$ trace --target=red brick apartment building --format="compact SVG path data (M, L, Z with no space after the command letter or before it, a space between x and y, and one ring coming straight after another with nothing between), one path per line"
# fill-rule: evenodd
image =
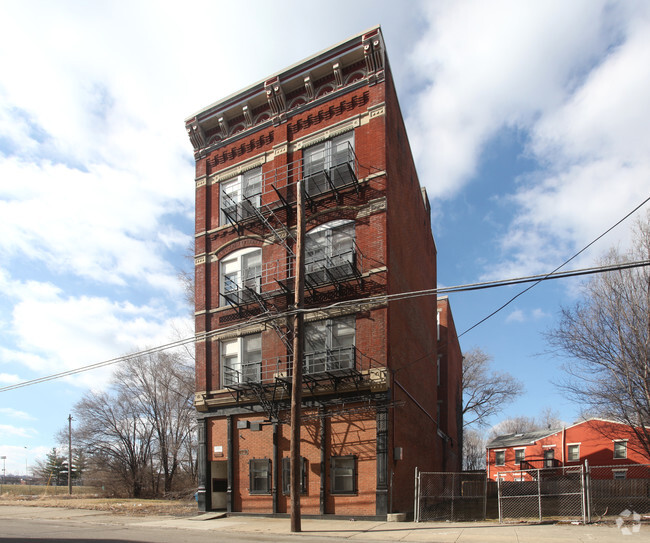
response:
M402 299L397 294L436 288L436 249L431 231L429 199L419 183L387 59L381 28L375 27L203 109L185 121L196 159L196 404L199 422L199 509L255 513L285 513L289 511L290 392L293 362L291 310L294 306L297 195L300 186L305 198L305 320L301 432L302 480L301 513L307 515L350 515L385 518L388 513L412 511L415 466L428 471L460 469L460 452L457 410L460 368L441 369L456 381L449 387L438 378L437 304L435 294ZM449 315L448 304L442 304L442 314ZM460 355L448 358L460 366Z
M531 470L567 466L576 466L587 462L590 467L607 466L609 469L598 469L599 478L616 478L625 479L630 468L636 465L650 464L650 459L633 430L627 425L611 421L593 418L567 427L516 434L498 436L487 445L487 471L488 479L496 480L498 476L506 480L531 480Z

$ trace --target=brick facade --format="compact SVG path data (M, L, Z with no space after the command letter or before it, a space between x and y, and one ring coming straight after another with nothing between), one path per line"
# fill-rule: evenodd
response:
M374 28L205 109L185 121L196 159L196 405L199 418L199 508L253 513L288 513L289 498L285 493L283 462L289 455L288 403L292 368L291 332L295 265L296 205L299 180L306 195L306 234L311 247L306 266L305 317L306 329L301 437L305 490L300 498L302 514L385 517L387 513L412 511L414 468L435 471L459 468L460 427L456 424L461 357L450 356L447 382L437 384L436 248L431 231L429 201L418 180L379 28ZM431 289L429 296L399 300L400 293ZM445 421L439 420L438 402L445 401Z
M598 472L600 477L607 476L611 479L617 468L622 472L635 465L650 464L650 459L637 434L627 425L611 421L593 418L567 427L519 434L499 436L489 443L486 450L486 461L488 478L495 481L498 476L510 481L517 476L525 480L531 477L530 469L549 468L567 466L574 466L587 463L590 467L606 466L612 469Z

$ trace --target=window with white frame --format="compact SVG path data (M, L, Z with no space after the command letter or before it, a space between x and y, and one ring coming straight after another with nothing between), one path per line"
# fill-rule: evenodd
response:
M357 266L357 256L355 250L355 226L354 221L336 220L321 225L311 230L306 234L305 251L305 271L307 284L316 285L348 278L354 274Z
M221 305L239 305L251 302L255 299L254 293L259 293L261 289L262 259L262 252L260 248L249 248L237 251L221 260L220 265Z
M580 444L570 444L568 445L567 454L567 460L570 462L576 462L580 460Z
M613 469L612 471L613 475L613 479L618 480L626 479L627 469Z
M354 368L355 354L355 319L354 315L312 322L305 324L305 340L304 355L305 363L304 370L306 374L313 374L325 372L335 372Z
M498 466L504 466L505 464L505 450L498 450L500 451L495 451L495 465Z
M261 166L247 171L233 178L221 183L221 187L220 194L221 224L235 223L247 218L255 214L255 209L260 207L261 202L262 182L262 175Z
M623 459L627 458L627 440L621 440L617 441L614 441L614 450L613 459Z
M303 151L305 190L309 196L315 196L349 184L354 180L354 132L350 131L325 141L306 147Z
M331 490L331 494L346 494L355 493L357 489L357 460L355 456L334 456L330 458L330 468Z
M519 464L525 460L525 450L524 448L514 449L515 455L515 463Z
M260 382L261 378L261 334L257 333L227 340L220 341L220 351L221 373L223 386L227 386L240 383L251 382Z

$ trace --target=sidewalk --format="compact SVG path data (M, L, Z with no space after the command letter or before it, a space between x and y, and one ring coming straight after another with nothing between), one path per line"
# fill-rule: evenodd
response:
M189 519L152 519L139 523L144 526L169 527L244 533L283 535L298 541L301 536L331 537L353 541L450 542L460 543L471 542L535 543L539 542L566 543L586 542L607 543L626 541L650 541L650 525L643 525L639 531L627 539L615 525L574 525L568 524L518 525L501 525L497 522L472 522L460 523L438 522L421 523L405 522L401 523L391 522L318 519L302 519L302 532L290 533L290 519L236 516L217 518L207 518L209 514Z
M501 525L497 522L468 522L464 523L432 522L423 523L403 522L356 521L348 519L302 519L302 533L290 533L290 519L259 517L237 516L226 517L215 514L205 514L194 517L169 517L157 516L141 517L118 515L99 511L48 507L8 506L2 505L0 509L0 518L68 520L91 525L117 525L221 533L254 534L260 536L258 541L265 541L264 535L282 536L297 543L306 537L333 538L364 542L399 542L510 543L574 543L578 542L609 543L650 541L650 525L644 523L638 532L626 536L614 525L588 525L554 524L532 525L523 524L511 525Z

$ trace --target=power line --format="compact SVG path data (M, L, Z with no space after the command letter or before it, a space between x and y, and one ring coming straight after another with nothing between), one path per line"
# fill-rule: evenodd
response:
M650 260L644 260L610 265L606 265L569 271L544 274L503 280L498 280L447 287L362 298L334 303L324 307L308 308L299 311L307 314L318 312L329 309L351 307L361 304L378 304L440 294L467 292L533 282L538 283L542 281L580 276L650 266ZM192 337L182 339L172 342L77 368L6 386L0 388L0 392L4 392L49 381L120 363L137 357L164 351L192 343L205 340L222 333L237 330L257 324L263 324L269 321L295 315L298 310L292 309L282 313L270 315L266 314L238 323L209 332L199 333Z
M568 259L548 274L551 275L555 273L572 261L616 227L645 205L650 199L650 197L648 197L631 211L613 225ZM519 297L533 288L543 280L543 278L521 291L511 298L498 308L463 332L458 335L458 339L501 311Z

